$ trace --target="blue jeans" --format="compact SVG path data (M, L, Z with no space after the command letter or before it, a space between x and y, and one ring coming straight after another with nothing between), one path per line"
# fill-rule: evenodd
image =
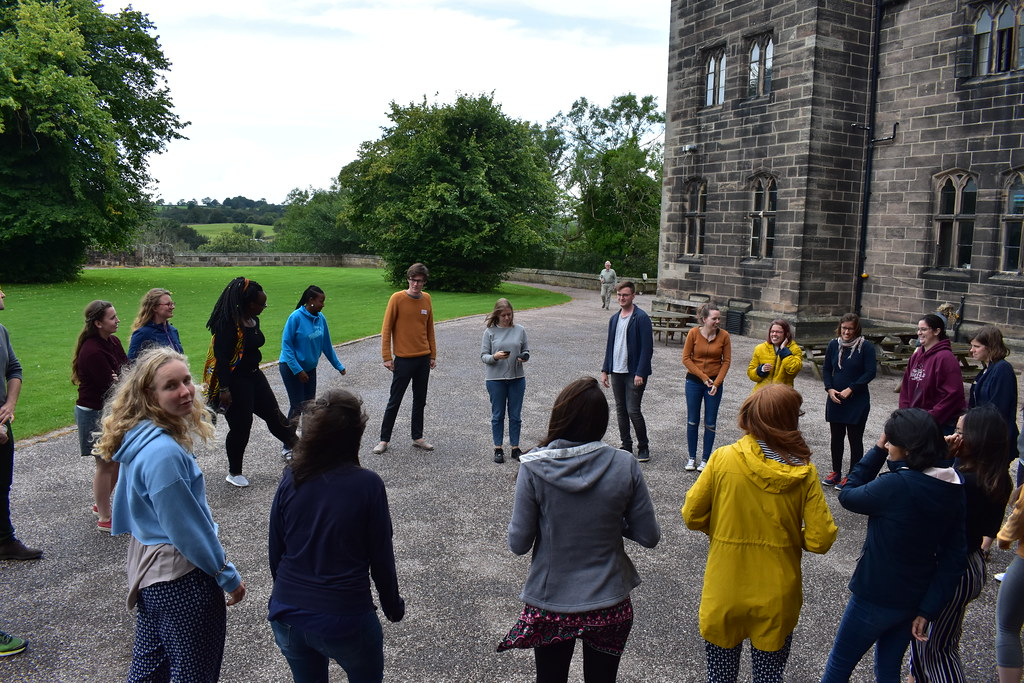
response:
M699 381L686 378L685 383L685 394L687 409L687 434L689 459L696 459L700 420L701 403L704 402L704 430L703 461L707 461L714 449L714 443L716 432L717 417L724 386L719 386L714 395L710 395L708 387Z
M828 658L821 683L840 683L848 681L855 667L870 648L875 644L875 660L874 671L876 683L899 683L901 679L901 667L903 658L911 639L911 626L917 610L913 608L894 608L872 603L851 594L839 626L833 646Z
M521 413L525 390L525 378L500 380L489 380L485 382L491 402L491 420L493 443L495 447L503 445L504 425L507 405L510 445L516 447L520 445L521 421Z
M308 378L307 383L302 383L297 375L293 373L287 364L280 363L279 368L285 389L288 396L290 406L287 419L291 420L300 414L302 404L316 397L316 369L306 371Z
M381 625L375 611L365 613L361 624L346 633L335 634L330 638L296 628L280 621L270 621L276 642L289 664L295 683L325 683L329 680L328 667L330 658L335 660L347 674L350 683L380 683L383 679L384 660L383 653L383 635Z

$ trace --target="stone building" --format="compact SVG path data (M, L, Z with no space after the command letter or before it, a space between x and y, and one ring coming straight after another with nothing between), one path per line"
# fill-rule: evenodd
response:
M782 315L804 328L834 329L836 316L853 309L870 320L911 324L942 302L964 299L965 326L990 321L1014 336L1024 336L1024 148L1024 1L859 0L672 0L659 282L659 297L672 302L702 292L725 306L736 299L753 305L748 330L760 335L767 319Z

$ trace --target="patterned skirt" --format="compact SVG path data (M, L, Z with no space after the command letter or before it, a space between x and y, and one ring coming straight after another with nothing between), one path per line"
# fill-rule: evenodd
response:
M562 613L545 610L525 604L519 619L497 647L498 652L515 648L534 648L579 638L596 650L616 656L621 656L633 624L633 613L630 597L609 608L580 613Z

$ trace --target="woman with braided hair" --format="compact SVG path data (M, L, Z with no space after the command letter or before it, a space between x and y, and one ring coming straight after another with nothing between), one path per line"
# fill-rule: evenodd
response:
M260 368L262 357L260 349L266 341L259 324L259 316L267 306L267 297L260 283L239 276L230 282L217 300L207 324L213 336L204 373L209 403L225 414L229 429L225 445L230 466L226 481L237 487L247 487L250 481L242 474L243 455L248 442L254 414L264 420L271 433L282 442L285 453L289 453L296 440L295 430L282 413L266 378Z

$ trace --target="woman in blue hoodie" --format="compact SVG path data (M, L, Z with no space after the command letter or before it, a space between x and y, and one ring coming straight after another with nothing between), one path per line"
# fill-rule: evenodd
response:
M498 646L498 652L513 648L534 648L538 683L566 682L577 638L583 641L584 673L586 683L615 682L621 656L633 622L630 591L642 582L624 548L623 537L652 549L660 539L660 531L645 481L635 457L602 442L609 419L608 402L594 377L584 377L569 384L556 398L546 436L539 447L522 456L508 536L509 547L517 556L533 551L529 574L520 598L525 604L519 619Z
M332 343L326 319L322 312L326 298L323 289L311 284L302 294L297 305L286 321L282 335L279 369L290 403L288 419L292 420L299 415L303 403L316 397L317 379L316 371L321 355L325 356L334 368L342 375L346 374L346 369L337 356Z
M961 480L953 468L935 466L948 458L948 450L934 419L922 409L897 409L885 424L883 436L853 470L838 497L842 507L868 516L867 534L861 556L849 585L851 592L821 682L828 683L847 682L862 656L875 645L875 680L881 683L897 683L900 679L902 660L912 637L926 639L930 621L935 619L949 600L966 566L965 496ZM876 478L887 459L891 471Z
M158 347L145 351L122 376L104 410L103 431L95 450L105 459L120 463L120 474L113 498L112 534L130 533L127 564L129 589L128 606L137 608L137 626L128 681L218 681L226 632L225 592L229 606L242 600L247 588L232 563L227 560L206 498L204 478L192 452L194 438L208 439L215 433L183 356L167 347Z

